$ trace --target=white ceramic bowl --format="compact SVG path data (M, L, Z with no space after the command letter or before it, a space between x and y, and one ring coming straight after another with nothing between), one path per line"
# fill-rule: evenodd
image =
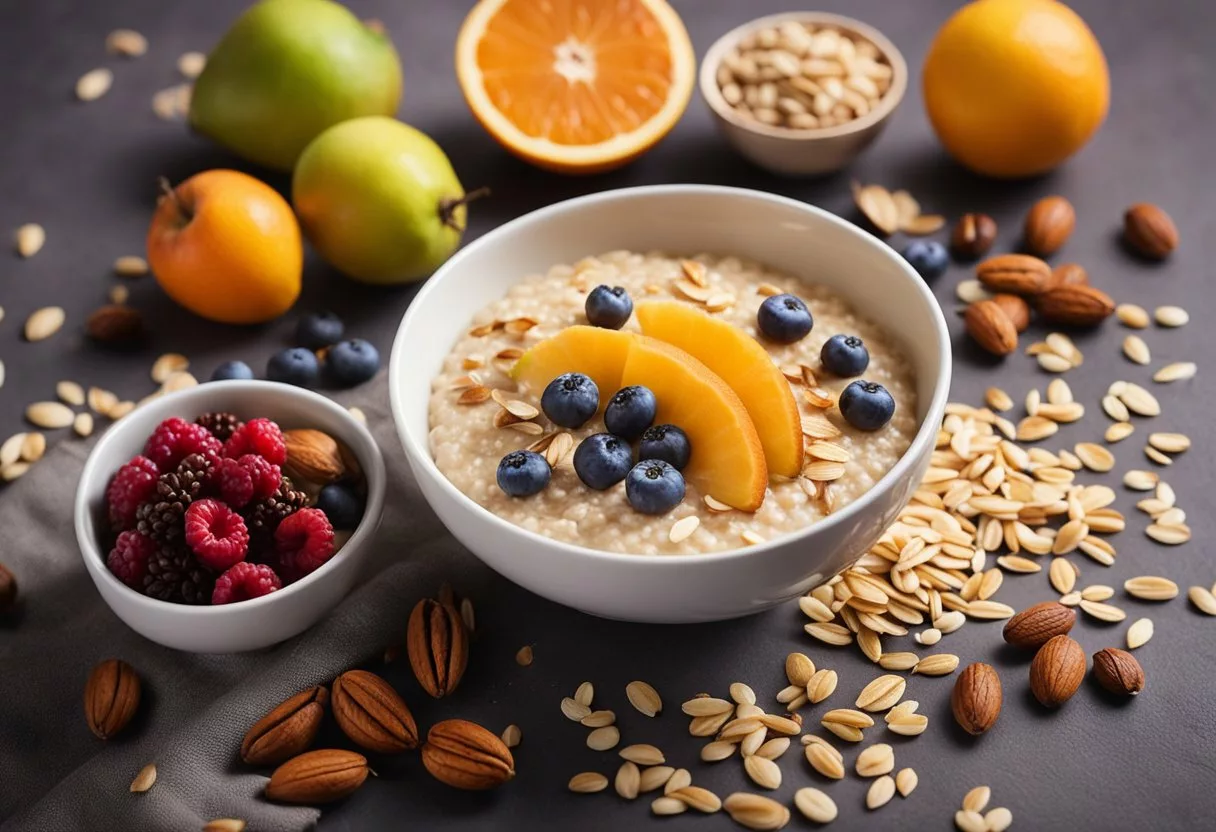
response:
M353 587L382 515L386 477L383 458L370 432L343 408L317 393L282 384L259 381L212 382L169 395L140 407L109 428L96 445L85 464L76 495L74 520L78 542L89 574L109 607L129 626L147 638L168 647L195 652L230 653L267 647L302 632L329 611ZM140 452L153 429L166 418L177 416L191 420L208 411L231 411L244 418L269 417L285 429L307 427L323 430L346 444L359 461L367 481L367 499L364 517L357 530L329 562L308 576L266 596L228 605L194 606L166 602L143 595L122 583L107 569L99 542L97 521L104 516L104 494L110 479L120 466Z
M516 219L468 245L437 271L411 304L394 342L389 373L391 405L406 455L427 500L452 534L493 569L543 597L601 616L648 622L687 622L723 619L761 611L816 586L865 552L909 500L929 462L949 389L951 354L945 320L929 289L903 259L879 240L823 210L789 199L748 190L698 185L675 185L616 190L562 202ZM860 311L885 325L906 351L917 375L920 427L908 452L868 493L835 514L801 530L746 549L702 555L652 556L613 554L554 541L504 521L459 492L435 466L428 446L428 404L432 381L451 345L465 332L474 313L526 275L613 249L683 253L712 252L749 257L830 287L852 300Z
M823 175L844 168L879 136L902 99L908 84L908 70L902 54L881 32L855 19L824 12L787 12L764 17L746 23L725 34L709 48L701 63L699 82L700 90L721 132L740 154L759 166L780 174L807 176ZM715 75L723 59L746 36L758 30L779 25L788 21L832 27L873 44L893 69L891 84L874 109L864 116L833 127L810 129L797 129L767 125L737 113L723 97Z

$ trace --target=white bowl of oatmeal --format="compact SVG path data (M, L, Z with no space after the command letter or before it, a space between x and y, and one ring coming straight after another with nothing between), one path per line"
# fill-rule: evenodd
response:
M678 185L617 190L563 202L514 220L465 247L436 273L411 304L394 342L389 375L392 408L408 461L428 502L455 537L491 567L541 596L600 616L648 622L705 622L758 612L809 590L861 556L907 503L928 466L948 393L951 355L946 323L929 289L893 250L860 229L814 206L759 192L714 186ZM621 483L601 491L586 487L571 464L574 447L589 435L605 431L602 413L578 429L557 428L540 411L541 386L520 377L518 355L587 321L583 305L588 292L600 283L626 288L636 307L621 332L639 333L639 307L660 302L690 305L761 344L794 395L802 474L775 459L764 428L759 501L739 511L715 499L758 475L749 465L759 452L730 455L735 445L724 441L699 456L695 437L684 499L667 513L651 515L632 510ZM861 336L871 356L862 378L885 386L896 403L893 417L879 430L859 431L841 417L835 398L856 379L836 377L819 366L820 346L835 333ZM808 336L780 346L757 333L757 311L768 296L788 292L806 301L816 323ZM553 469L547 488L531 497L508 497L495 479L503 455L531 447L548 456ZM672 417L695 421L723 406L716 399ZM739 351L717 345L698 355L708 364ZM777 408L750 407L755 424L768 422ZM738 476L720 470L721 459L741 460ZM658 384L659 416L670 393ZM651 341L649 335L629 334L630 344ZM720 467L705 471L708 455Z

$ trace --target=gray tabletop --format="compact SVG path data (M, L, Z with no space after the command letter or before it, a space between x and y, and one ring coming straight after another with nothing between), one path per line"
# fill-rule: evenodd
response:
M818 181L793 181L765 174L731 155L698 100L663 144L624 171L574 180L540 172L508 156L472 121L451 72L452 45L468 1L351 0L358 14L383 20L402 54L407 87L400 116L429 133L448 151L466 187L490 185L494 195L472 210L470 239L526 211L575 195L623 186L667 182L712 182L789 194L852 218L848 177L910 189L927 209L949 215L982 209L999 220L1002 247L1013 248L1021 215L1035 197L1061 192L1078 208L1078 231L1065 252L1121 301L1184 304L1193 322L1181 331L1145 333L1157 359L1200 361L1199 378L1164 391L1160 428L1202 437L1216 399L1205 377L1216 298L1209 275L1214 233L1210 147L1216 124L1211 85L1216 18L1203 0L1079 0L1073 4L1093 27L1111 64L1113 97L1109 121L1090 147L1049 178L996 184L965 173L944 156L927 126L915 82L884 138L849 172ZM250 168L215 146L153 116L152 93L177 82L173 63L182 51L209 49L245 1L43 0L37 3L6 2L0 32L0 84L6 102L0 149L0 230L39 221L49 234L45 250L27 263L5 255L0 273L0 354L9 376L0 394L0 435L19 429L25 403L51 397L60 377L105 386L136 399L154 389L146 373L154 355L171 350L188 354L201 378L223 359L241 358L258 367L288 340L293 318L258 328L229 328L208 324L174 307L150 280L131 283L131 302L144 312L153 334L146 350L106 353L84 342L81 322L107 295L113 258L141 251L160 174L175 181L212 166ZM480 629L468 675L455 697L440 703L413 701L420 724L459 714L498 728L514 721L524 729L516 782L492 794L460 794L431 782L414 757L377 766L382 777L322 817L321 829L614 829L652 823L645 800L629 805L612 795L572 796L564 784L578 770L615 771L616 757L586 749L583 729L563 719L557 704L586 678L597 685L596 705L616 710L626 742L652 742L719 795L750 787L737 762L701 765L677 703L701 690L723 695L732 680L748 681L766 702L784 683L780 662L789 650L804 650L842 676L833 704L841 707L876 671L857 651L811 644L794 604L742 621L683 627L636 626L594 619L537 599L481 568L462 590L476 600ZM931 726L920 738L895 741L896 763L919 771L920 788L873 814L862 806L867 783L856 777L825 786L842 810L834 829L947 829L965 791L986 782L1022 829L1184 830L1216 825L1212 681L1216 676L1216 621L1200 616L1182 600L1150 607L1119 595L1132 617L1152 615L1158 634L1138 655L1148 676L1147 690L1132 703L1117 703L1089 684L1059 713L1043 712L1027 694L1025 658L1002 649L998 625L971 624L947 639L952 653L996 664L1004 680L1007 706L994 732L976 741L961 733L949 716L950 679L911 678L908 696L920 700ZM1110 570L1080 557L1082 583L1118 584L1136 574L1164 574L1184 587L1216 580L1204 542L1212 537L1213 468L1196 448L1163 473L1189 512L1195 543L1169 550L1148 541L1131 492L1118 491L1130 527L1113 539L1121 554ZM350 283L310 257L300 309L332 308L386 352L412 289L378 290ZM889 34L915 69L953 1L826 0L819 5L867 20ZM1124 254L1115 237L1124 205L1143 200L1165 205L1179 224L1183 245L1167 265L1147 266ZM1087 362L1068 379L1092 413L1111 380L1148 376L1119 356L1121 333L1114 324L1078 338ZM756 15L800 6L788 0L676 0L699 54L723 31ZM977 404L996 367L963 341L956 315L948 315L957 340L954 399ZM31 310L54 302L67 309L67 329L47 342L27 345L19 337L20 323ZM136 27L150 37L151 51L137 62L106 60L101 42L118 26ZM115 89L99 103L81 106L70 95L77 76L103 62L115 67ZM669 709L654 722L628 708L622 688L632 678L649 680L663 693ZM1013 356L1000 367L1000 384L1016 395L1048 381L1027 357ZM1053 596L1044 574L1008 580L998 598L1018 608ZM794 750L781 761L786 783L775 795L788 801L796 787L825 784ZM1124 626L1096 626L1090 619L1073 632L1088 652L1122 643ZM1094 417L1063 430L1051 449L1098 437L1105 422ZM1141 431L1116 449L1120 469L1144 466ZM731 828L728 819L685 816L662 821L670 829ZM935 287L945 310L954 310L953 288L967 271L955 266ZM511 658L522 644L535 645L535 665L520 669ZM395 663L384 674L406 690L408 668Z

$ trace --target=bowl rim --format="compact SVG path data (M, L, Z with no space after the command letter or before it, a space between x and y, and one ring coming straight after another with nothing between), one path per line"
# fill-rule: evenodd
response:
M410 304L398 328L391 351L388 380L391 411L401 442L417 479L426 476L465 510L478 514L504 534L519 535L536 545L551 547L569 555L610 562L639 563L650 567L681 568L690 563L717 563L759 554L851 521L908 475L919 457L933 449L949 395L952 360L950 338L944 314L926 283L894 250L859 227L819 207L801 201L756 190L715 185L671 184L630 187L598 192L554 203L510 220L463 247L432 275ZM421 317L429 299L441 282L457 271L464 260L479 249L498 242L526 226L543 224L559 214L594 204L643 199L653 195L685 195L767 201L811 215L863 240L867 245L879 247L896 262L926 304L932 329L940 345L934 389L912 442L893 466L867 491L839 511L806 526L755 545L686 556L632 554L611 552L559 541L505 521L459 490L436 466L424 434L420 442L410 430L404 416L406 391L396 382L409 352L406 336L415 318ZM444 345L445 356L451 345Z
M887 37L874 27L854 18L827 12L794 11L773 14L751 20L732 29L721 36L707 50L701 62L698 85L703 98L714 113L732 125L756 134L772 138L796 141L836 138L864 131L885 120L899 105L906 92L908 81L907 64L901 52ZM829 24L853 32L874 44L888 61L893 71L891 87L880 99L878 106L862 117L828 128L796 128L771 126L739 115L723 98L716 79L717 70L725 53L745 36L759 29L788 21Z
M180 402L206 398L210 393L236 389L259 391L268 396L301 400L309 406L329 411L359 434L374 452L370 459L359 458L367 485L367 498L363 517L351 536L327 562L310 574L267 595L239 602L239 610L254 611L304 591L343 560L348 559L375 533L383 509L387 477L383 454L369 429L339 404L314 391L266 380L229 380L210 382L162 396L150 405L170 411ZM133 422L125 424L120 420L107 429L90 452L79 479L74 501L74 524L78 547L94 580L103 580L127 594L134 604L156 611L203 619L232 613L234 604L200 605L181 604L150 597L126 585L107 569L88 503L90 486L102 473L100 469L103 450L119 441L126 431L133 430ZM107 481L113 472L105 473Z

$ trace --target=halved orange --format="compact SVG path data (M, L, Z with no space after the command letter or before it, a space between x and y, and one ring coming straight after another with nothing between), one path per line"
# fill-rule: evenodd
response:
M594 173L623 165L656 144L674 125L688 104L696 72L695 56L687 33L677 13L663 0L481 0L468 15L458 35L455 60L458 79L471 110L488 132L507 149L539 167L566 173Z

